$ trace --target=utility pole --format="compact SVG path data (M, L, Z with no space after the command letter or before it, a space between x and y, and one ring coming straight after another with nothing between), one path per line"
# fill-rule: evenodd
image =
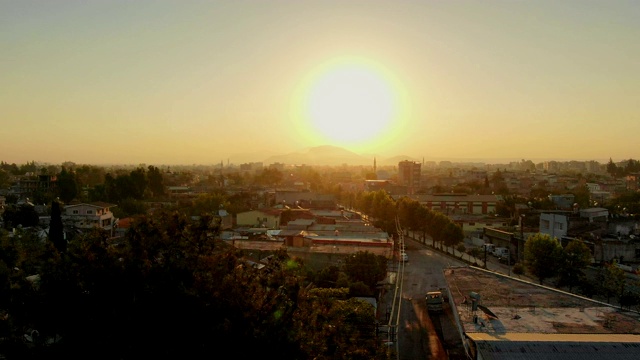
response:
M525 214L520 214L519 221L520 219L520 232L521 237L518 243L516 244L518 245L516 249L517 261L518 263L520 260L519 253L520 255L519 246L521 241L524 246L523 227Z
M484 268L487 269L488 269L487 264L487 246L484 246Z

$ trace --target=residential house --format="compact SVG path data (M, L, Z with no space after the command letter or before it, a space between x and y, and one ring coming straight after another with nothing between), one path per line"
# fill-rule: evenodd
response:
M550 195L552 194L549 195L549 200L554 203L557 209L562 210L572 210L574 206L575 200L575 196L576 195L572 194Z
M110 209L118 205L116 205L103 202L92 202L90 203L73 203L65 206L62 216L63 223L68 226L71 226L77 229L84 230L98 227L108 231L113 237L115 229L116 219Z

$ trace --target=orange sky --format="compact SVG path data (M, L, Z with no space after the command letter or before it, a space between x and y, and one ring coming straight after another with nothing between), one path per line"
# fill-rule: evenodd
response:
M41 162L181 164L260 161L268 156L325 144L338 145L362 154L448 160L463 159L563 159L594 160L640 158L637 142L640 124L640 3L631 1L235 1L41 1L0 1L0 123L4 137L0 143L0 160L19 163L33 160ZM375 126L381 128L362 139L343 135ZM337 93L321 91L320 83L335 87ZM347 72L339 70L342 63L361 70ZM372 104L355 108L354 103Z

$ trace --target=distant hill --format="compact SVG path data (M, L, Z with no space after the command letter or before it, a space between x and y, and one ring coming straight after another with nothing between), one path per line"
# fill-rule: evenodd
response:
M291 164L321 165L332 166L336 166L344 164L353 165L373 165L373 157L366 157L340 147L328 145L306 148L298 152L288 153L289 154L271 156L263 161L266 164L278 163Z
M329 145L305 148L303 150L282 155L272 155L263 161L265 165L271 164L277 162L287 164L300 164L326 166L337 166L345 164L355 166L360 165L367 166L373 166L374 158L378 166L382 166L397 165L401 161L407 160L421 162L423 159L417 159L413 157L402 155L386 158L377 155L369 154L358 154L346 149L340 147Z
M388 158L384 158L376 157L376 161L377 165L382 166L394 165L397 166L399 162L407 160L407 161L422 162L422 159L418 159L408 156L402 155L398 155L400 156L396 156Z

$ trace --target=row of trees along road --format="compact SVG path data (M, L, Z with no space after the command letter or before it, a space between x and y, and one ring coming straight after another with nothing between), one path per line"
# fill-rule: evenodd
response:
M4 230L0 235L0 355L9 359L36 359L55 358L78 359L199 358L232 355L237 358L322 359L386 359L386 349L375 336L375 313L372 305L354 297L375 295L375 285L386 276L386 258L363 252L347 258L343 267L332 267L318 271L309 270L301 260L290 257L285 250L275 251L261 270L252 264L241 251L215 238L219 228L216 218L205 214L195 221L180 212L158 212L153 219L143 216L137 217L126 236L115 241L100 229L76 237L65 246L61 246L58 232L53 224L50 240L46 241L25 229L11 235Z
M597 269L595 277L589 278L586 273L587 268L592 262L592 253L586 244L579 240L572 240L563 248L558 240L547 234L539 234L528 236L525 245L524 253L527 268L542 284L545 279L556 278L556 285L560 287L567 287L570 293L576 286L582 294L589 297L598 296L605 298L608 303L612 297L617 299L620 305L626 307L638 306L640 302L640 282L636 281L628 286L627 278L623 270L613 264L605 264Z
M387 192L380 190L379 191L358 193L355 202L356 209L368 215L372 220L373 225L382 229L391 235L397 232L395 220L397 216L403 229L421 234L421 240L425 243L428 235L432 238L432 246L436 247L436 241L441 245L453 247L460 243L465 238L461 227L443 214L428 209L415 200L403 196L397 200L392 199Z

